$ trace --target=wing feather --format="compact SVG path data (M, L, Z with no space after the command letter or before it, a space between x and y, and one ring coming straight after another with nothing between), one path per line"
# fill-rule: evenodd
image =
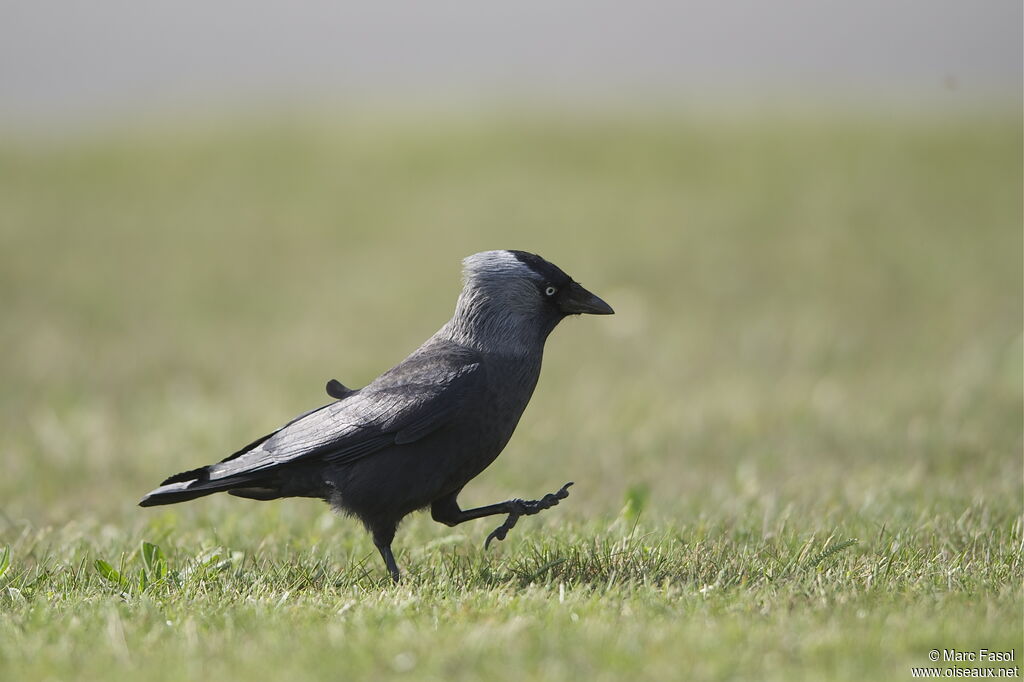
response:
M391 446L415 442L450 423L485 380L480 356L465 347L449 343L442 347L424 348L364 388L343 399L312 411L294 420L264 440L255 442L251 450L236 455L210 467L210 480L246 476L302 461L319 460L336 464L350 463Z

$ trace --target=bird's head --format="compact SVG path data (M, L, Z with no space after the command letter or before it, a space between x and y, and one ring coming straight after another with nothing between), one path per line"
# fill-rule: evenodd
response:
M587 290L558 267L539 256L528 252L512 250L498 250L478 253L463 259L464 286L454 320L476 329L475 333L497 336L492 341L537 339L542 343L553 328L566 316L578 314L613 314L613 310L606 302Z

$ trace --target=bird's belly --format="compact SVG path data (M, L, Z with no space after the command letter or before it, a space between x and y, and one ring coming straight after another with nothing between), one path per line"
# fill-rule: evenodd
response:
M325 471L330 492L327 498L334 506L354 514L369 524L375 519L390 518L397 520L411 512L428 506L434 501L461 488L494 461L509 440L515 424L509 426L491 423L491 428L461 428L457 425L442 429L416 442L389 448L352 463Z
M451 423L417 441L385 449L360 460L328 471L327 485L332 491L328 499L335 506L356 515L369 525L376 519L390 518L396 521L411 512L428 506L434 501L458 490L478 475L498 457L513 434L535 384L535 377L526 377L523 391L511 391L507 385L482 397ZM510 399L510 395L518 395L519 399Z

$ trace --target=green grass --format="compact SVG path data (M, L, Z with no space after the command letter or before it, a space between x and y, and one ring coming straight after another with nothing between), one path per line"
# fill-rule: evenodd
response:
M0 477L0 680L359 679L907 679L932 649L1016 649L1019 664L1022 636L1022 137L1017 116L930 120L773 118L722 121L664 116L648 118L297 122L185 130L152 129L52 144L0 142L0 422L4 476ZM312 500L254 503L222 496L155 510L136 508L138 498L168 474L218 459L299 412L327 401L322 386L330 376L357 387L399 360L448 318L457 292L459 258L488 248L525 248L545 254L615 306L617 316L568 320L551 338L540 386L508 450L463 495L464 506L545 494L576 480L564 504L521 523L486 554L481 543L499 518L447 529L418 514L401 527L395 546L407 580L394 588L362 527Z

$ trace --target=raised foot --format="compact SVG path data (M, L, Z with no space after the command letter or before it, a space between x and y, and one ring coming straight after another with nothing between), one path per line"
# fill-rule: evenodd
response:
M524 515L533 515L556 505L568 496L568 488L574 484L570 481L564 485L555 493L548 494L539 500L533 500L527 501L519 499L511 500L510 503L514 509L502 524L490 533L485 542L485 551L492 540L504 540L508 533L516 524L519 518Z

